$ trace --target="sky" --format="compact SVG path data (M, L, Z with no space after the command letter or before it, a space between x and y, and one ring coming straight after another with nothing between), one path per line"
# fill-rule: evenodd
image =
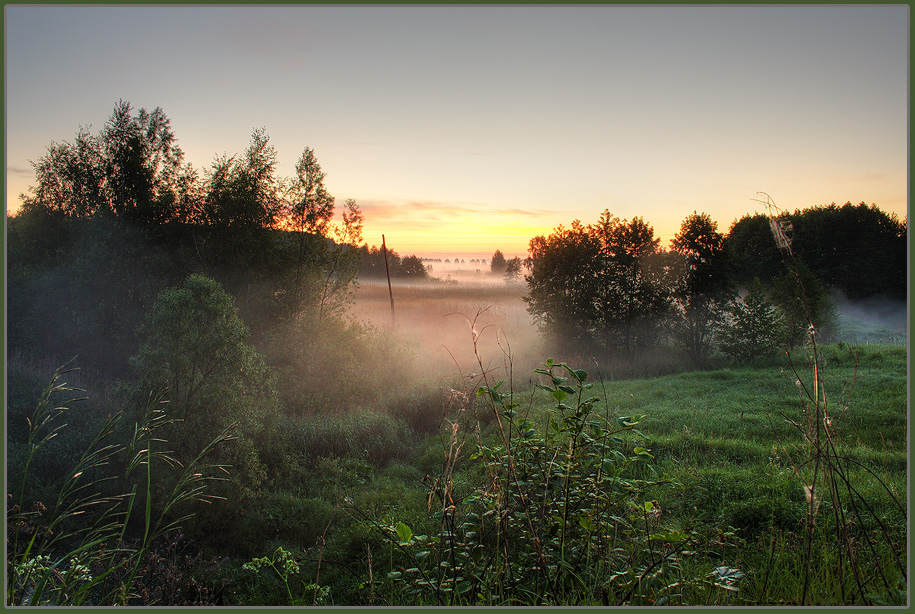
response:
M572 221L594 222L605 208L621 219L644 218L666 245L692 212L708 213L724 233L742 215L767 212L755 199L762 190L788 211L833 203L864 202L907 218L908 194L909 5L719 6L262 6L5 6L6 207L12 213L34 180L32 166L53 142L72 141L80 125L98 134L119 99L138 109L162 107L188 160L202 173L217 156L244 152L254 128L265 127L278 154L278 174L289 177L305 147L314 149L336 203L355 198L365 216L364 238L369 245L386 244L402 255L434 256L448 254L525 256L529 239Z

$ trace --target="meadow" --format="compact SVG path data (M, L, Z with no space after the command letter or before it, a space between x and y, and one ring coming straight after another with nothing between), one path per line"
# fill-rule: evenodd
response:
M193 517L142 556L133 589L149 605L441 605L902 605L907 600L907 349L888 344L809 346L752 366L721 365L687 373L651 359L640 369L556 355L538 332L521 299L525 286L500 282L395 284L393 320L386 284L360 283L348 316L386 340L385 360L403 364L383 366L385 394L367 397L345 392L357 375L337 374L325 363L327 388L341 390L336 410L285 417L275 435L293 455L283 476L273 476L239 508L195 504ZM9 378L19 392L40 387L42 366L12 363ZM110 390L93 401L100 415L118 394ZM32 397L10 399L13 413L25 413ZM855 317L855 334L883 334ZM32 487L52 498L53 487L42 483Z
M35 165L36 185L8 221L6 605L252 606L271 605L901 605L907 600L907 365L905 312L907 223L864 203L782 212L762 192L770 215L743 216L723 235L706 212L688 215L667 251L642 217L622 221L605 209L594 224L574 223L530 240L528 275L520 282L521 258L481 260L423 259L363 244L365 215L351 198L336 210L313 149L305 147L293 177L277 176L276 152L264 128L254 129L244 155L216 157L202 173L185 164L167 116L119 102L98 135L80 128L73 143L54 143ZM828 291L842 297L839 337ZM725 303L734 284L747 291L742 301Z
M302 566L296 579L302 603L396 605L605 605L778 605L899 604L905 601L907 490L907 352L904 346L834 344L819 348L817 371L829 421L830 454L819 452L814 415L823 410L804 393L815 377L810 347L753 367L733 367L646 377L614 376L612 366L569 363L570 371L595 369L587 379L595 402L587 406L589 426L573 431L578 408L550 386L550 376L535 372L552 354L520 301L525 287L503 283L394 285L394 320L386 284L360 284L351 316L372 322L410 348L427 390L438 387L438 400L401 398L388 407L362 408L358 418L329 426L323 437L357 441L345 453L322 458L298 493L309 493L308 504L290 497L269 516L290 535L271 542L275 557L292 556L298 546ZM581 452L560 469L558 451L601 423L604 435L590 434L586 446L604 446L618 483L594 474L593 458ZM242 603L275 603L287 578L261 576L259 585L235 573L231 580ZM494 507L493 493L520 485L541 487L548 501L516 500L512 510ZM578 540L577 551L538 553L546 574L564 578L562 585L541 582L531 544L557 542ZM856 317L854 334L886 334ZM582 481L577 489L558 492L555 485L571 477ZM390 422L400 417L415 427L394 435ZM366 441L380 442L388 455L366 454ZM504 561L481 557L494 546L501 547ZM578 524L561 516L563 500ZM520 521L533 510L540 521ZM311 534L296 525L308 518ZM390 417L383 421L369 419L378 412ZM557 363L549 370L569 376ZM508 476L509 466L525 475Z

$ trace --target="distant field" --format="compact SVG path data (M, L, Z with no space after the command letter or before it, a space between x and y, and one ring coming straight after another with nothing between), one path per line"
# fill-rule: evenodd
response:
M360 282L350 314L356 320L369 322L380 328L391 332L404 341L413 349L424 368L433 370L436 376L467 372L477 367L473 351L473 333L470 325L474 320L478 335L478 347L486 368L502 366L505 356L503 350L510 350L516 364L535 365L546 358L538 332L522 298L526 292L525 284L487 283L455 283L397 284L393 286L394 318L392 322L389 292L386 283Z

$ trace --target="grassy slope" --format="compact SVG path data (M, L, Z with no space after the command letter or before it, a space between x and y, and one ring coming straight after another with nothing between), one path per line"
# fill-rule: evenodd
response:
M812 386L813 371L807 359L799 351L793 356L794 370L786 360L781 368L740 368L688 373L644 380L631 380L605 384L609 404L624 413L645 413L648 417L644 428L661 444L689 435L722 442L735 440L769 449L776 438L790 438L794 434L784 417L799 420L807 403L797 379L806 387ZM840 429L846 437L846 443L904 456L906 452L906 349L898 346L875 347L829 346L825 352L825 363L821 369L829 411L840 413L847 402ZM740 460L724 454L727 461ZM858 356L857 373L855 369L855 352Z
M646 414L641 430L650 436L656 448L667 448L679 441L705 442L704 447L712 454L703 456L703 465L718 461L732 463L770 453L773 443L797 441L797 432L785 419L801 420L806 405L802 386L811 386L814 371L801 351L793 353L794 368L786 358L781 366L732 368L643 379L596 382L594 392L607 400L611 415ZM907 353L902 346L846 346L824 347L825 363L821 369L829 412L840 415L840 430L844 444L857 448L857 454L878 456L904 462L907 449L906 435ZM534 415L550 409L548 398L538 397L533 410Z

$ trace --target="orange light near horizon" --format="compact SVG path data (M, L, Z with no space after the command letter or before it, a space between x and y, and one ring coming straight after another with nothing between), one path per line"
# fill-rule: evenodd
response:
M517 224L513 225L468 223L450 222L443 224L438 228L412 228L404 223L395 224L377 223L366 220L362 239L369 245L380 246L381 234L385 235L387 247L401 255L456 254L491 255L497 249L508 257L518 256L522 257L526 256L530 239L536 235L548 234L552 231L551 227Z

